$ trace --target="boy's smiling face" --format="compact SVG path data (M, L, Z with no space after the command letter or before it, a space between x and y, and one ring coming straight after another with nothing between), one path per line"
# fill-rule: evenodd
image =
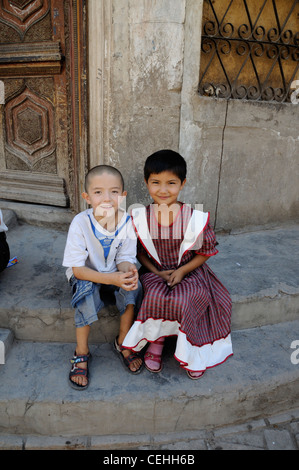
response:
M163 171L163 172L156 174L151 173L146 183L149 193L153 200L157 204L166 204L169 206L177 201L178 196L180 192L183 188L185 184L186 180L182 181L180 179L177 175L170 171Z
M118 210L122 199L126 196L127 192L123 190L122 183L119 177L104 171L102 174L96 174L91 179L88 188L88 192L82 193L82 196L93 209L93 214L97 220L105 217L114 217Z

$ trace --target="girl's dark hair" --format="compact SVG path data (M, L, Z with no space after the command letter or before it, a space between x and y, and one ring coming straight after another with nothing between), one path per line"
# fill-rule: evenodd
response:
M151 174L158 174L164 171L170 171L174 173L182 182L185 180L187 171L186 161L184 159L180 154L174 151L165 149L156 152L149 156L146 161L144 167L144 177L147 182Z

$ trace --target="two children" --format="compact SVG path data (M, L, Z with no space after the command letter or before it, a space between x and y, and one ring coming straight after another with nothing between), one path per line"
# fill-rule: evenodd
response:
M210 257L217 253L215 235L208 223L209 214L194 210L177 200L186 182L186 162L178 153L168 150L163 150L148 157L144 169L145 181L153 203L146 208L140 207L132 211L132 219L119 208L119 201L126 195L121 174L111 167L99 166L90 171L86 180L86 191L83 196L92 208L77 215L70 226L63 263L68 269L67 274L74 288L72 305L76 307L75 318L77 341L70 377L71 385L80 389L88 387L88 363L90 356L88 345L89 325L97 319L97 312L103 305L104 286L114 291L121 316L119 334L114 343L115 350L131 373L139 373L143 364L139 353L149 341L149 346L144 356L145 367L152 372L160 372L162 368L162 354L165 336L177 336L175 357L191 379L200 378L205 370L223 362L232 354L230 331L231 299L228 292L205 262ZM143 299L140 303L141 289L135 264L136 240L134 229L137 235L137 257L142 266L140 279L143 287ZM134 306L138 313L134 322Z

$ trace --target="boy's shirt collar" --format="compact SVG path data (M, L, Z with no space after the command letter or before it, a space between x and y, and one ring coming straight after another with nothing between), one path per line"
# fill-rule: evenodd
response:
M124 222L128 214L120 209L121 212L123 212L122 216L120 220L116 225L113 231L110 231L104 228L96 219L93 213L93 209L91 208L90 208L86 210L88 216L89 215L90 216L93 223L96 227L97 229L101 231L108 236L113 236L118 229Z

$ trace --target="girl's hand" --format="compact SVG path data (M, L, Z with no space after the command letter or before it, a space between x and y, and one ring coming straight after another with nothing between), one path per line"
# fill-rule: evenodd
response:
M167 283L168 285L171 289L175 287L176 285L182 281L185 275L182 269L179 268L175 270L170 275Z
M173 270L164 270L166 271L161 271L157 273L158 275L168 283L169 281L170 275L175 271Z

